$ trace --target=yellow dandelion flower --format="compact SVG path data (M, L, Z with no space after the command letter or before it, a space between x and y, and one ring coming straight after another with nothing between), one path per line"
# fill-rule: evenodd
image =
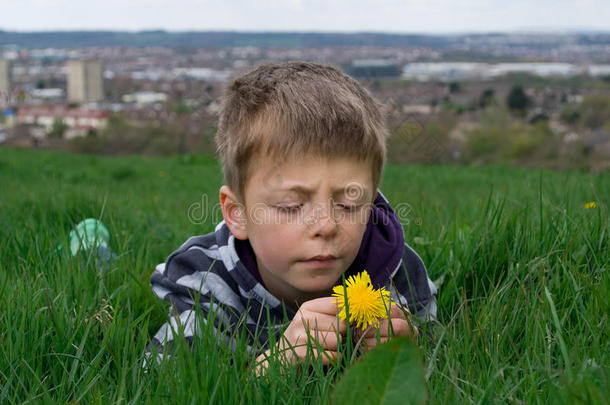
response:
M390 303L390 292L383 287L377 290L373 289L370 278L366 270L356 275L349 277L346 281L345 292L342 284L333 288L333 296L337 298L337 303L340 309L339 318L346 321L346 306L345 297L347 294L347 303L349 315L349 323L364 330L370 325L378 323L379 319L383 319L387 318L387 307Z
M597 203L595 201L591 201L584 204L584 208L586 209L590 209L595 208L597 207Z

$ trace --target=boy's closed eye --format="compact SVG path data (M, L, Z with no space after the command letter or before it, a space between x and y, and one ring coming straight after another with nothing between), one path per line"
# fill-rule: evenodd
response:
M286 212L290 212L292 213L300 211L301 208L303 208L304 204L299 204L297 205L279 205L275 206L279 211ZM340 209L342 209L346 211L355 211L357 210L362 206L358 205L352 205L342 204L338 203L340 204L334 204Z
M293 205L285 206L279 205L281 206L275 206L279 211L284 212L295 213L299 211L301 209L302 205L302 204L298 205Z

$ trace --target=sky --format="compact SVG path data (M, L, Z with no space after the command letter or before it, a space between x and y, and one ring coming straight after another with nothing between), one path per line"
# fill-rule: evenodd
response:
M173 31L200 30L270 31L379 32L412 33L430 33L539 31L610 30L610 0L604 0L97 0L0 0L0 30L11 31L82 30L111 30L132 31L158 29Z

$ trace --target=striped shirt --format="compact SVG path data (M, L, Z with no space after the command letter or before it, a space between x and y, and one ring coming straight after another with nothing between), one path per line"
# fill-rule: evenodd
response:
M171 346L179 328L189 343L200 333L200 326L195 317L196 305L206 316L213 310L215 320L203 327L214 328L214 333L225 344L235 348L234 331L247 330L248 350L257 352L265 349L272 333L277 339L297 313L266 289L259 275L253 251L249 242L235 239L225 222L221 221L212 232L205 235L191 237L162 263L157 266L151 277L152 290L157 297L170 302L170 320L162 326L153 338L146 352L150 355L152 346L156 347L160 357ZM419 323L436 320L436 287L428 277L423 261L411 247L405 243L403 229L396 214L380 190L372 208L371 215L356 258L350 267L344 273L346 277L366 269L370 276L374 287L386 286L391 293L393 300L407 306Z

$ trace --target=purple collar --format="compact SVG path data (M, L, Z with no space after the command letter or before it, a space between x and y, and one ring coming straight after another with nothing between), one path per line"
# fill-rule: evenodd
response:
M405 243L403 229L393 209L383 194L379 191L373 205L371 214L361 244L359 251L354 261L345 272L346 277L353 275L365 270L369 273L373 286L379 288L387 283L402 257ZM241 240L235 239L235 248L240 259L247 269L258 282L264 285L260 276L255 258L255 254L248 240Z

